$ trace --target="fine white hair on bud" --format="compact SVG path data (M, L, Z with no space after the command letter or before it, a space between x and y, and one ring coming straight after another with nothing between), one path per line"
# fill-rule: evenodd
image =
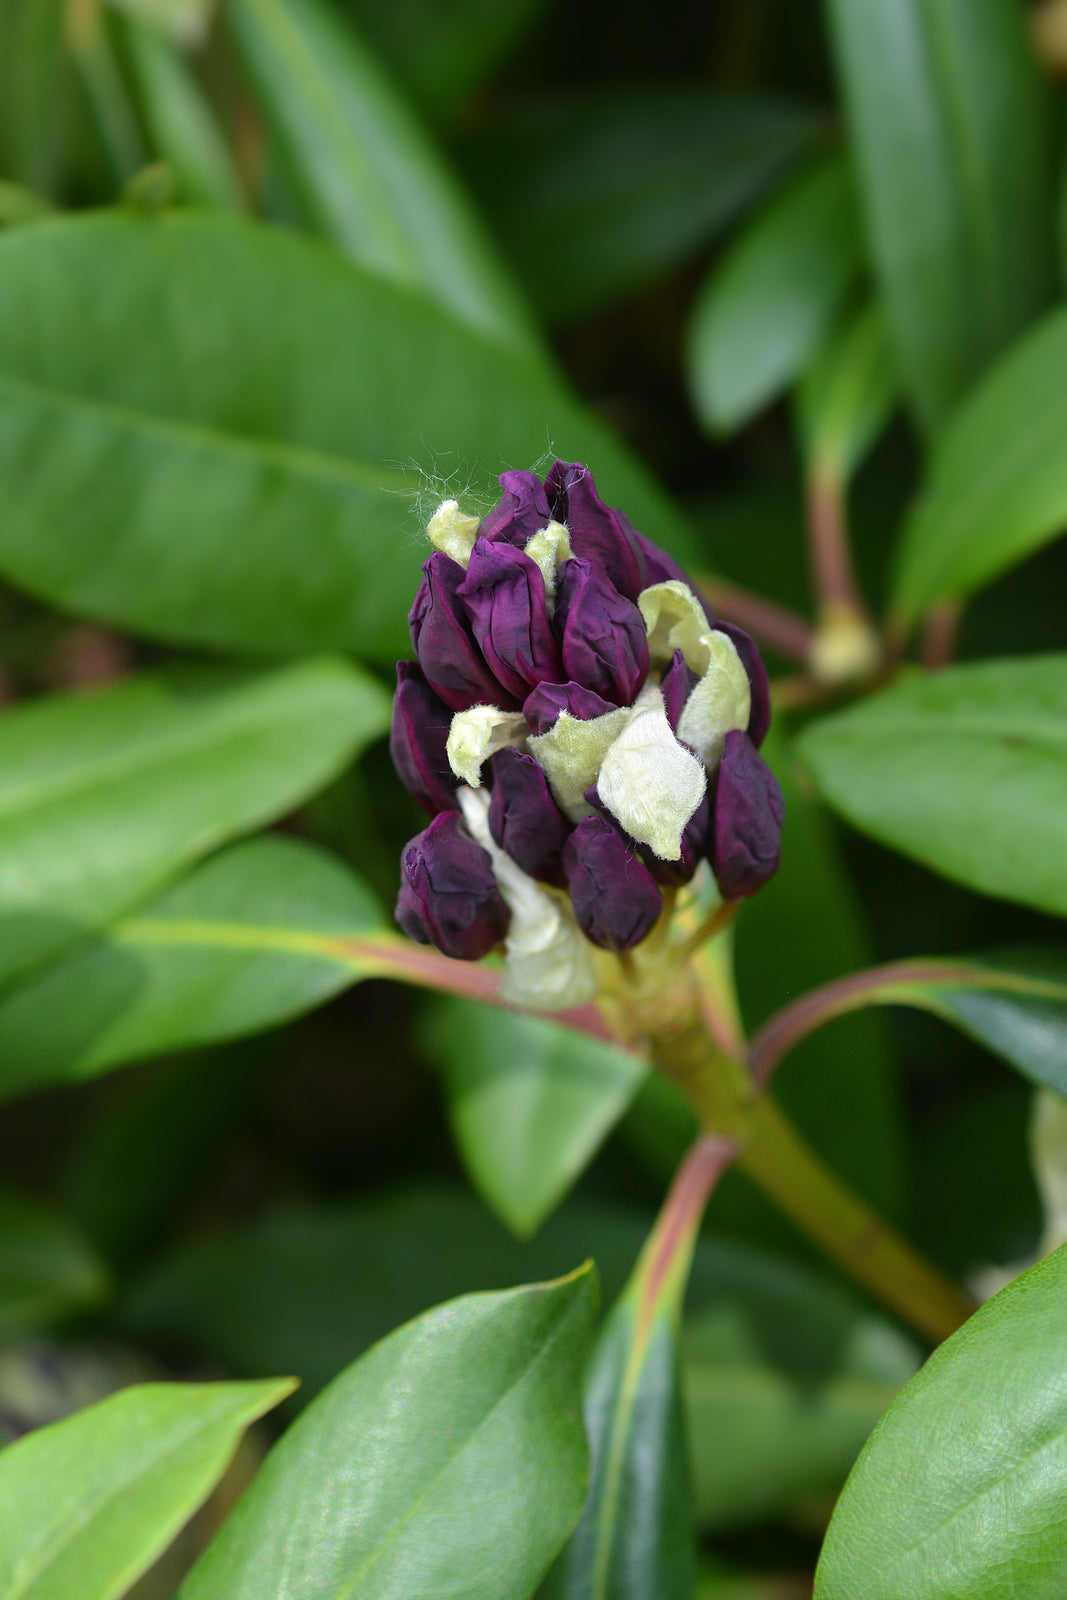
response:
M577 823L590 814L591 808L584 798L585 791L596 781L605 755L632 715L632 708L622 707L584 721L564 711L544 734L529 739L529 749L545 772L557 804L570 821Z
M664 860L677 860L681 857L682 833L706 791L706 775L701 762L675 738L666 715L662 694L656 687L646 686L632 709L628 721L605 755L597 783L598 797L629 834Z
M691 747L710 773L715 772L721 759L726 733L747 728L751 711L751 689L749 677L732 640L722 632L714 631L706 635L710 659L707 668L690 693L678 722L677 737Z
M479 517L461 513L457 500L449 499L442 502L430 519L426 530L433 546L466 569L477 537L480 521Z
M481 787L481 767L493 754L507 746L525 747L529 726L521 713L506 712L492 705L479 705L455 714L452 719L446 745L446 752L453 773L473 789Z
M590 947L581 933L567 899L548 890L526 874L494 841L488 825L489 800L485 793L461 787L457 795L463 817L472 836L490 856L496 881L511 913L505 944L506 974L500 996L511 1003L539 1010L564 1010L587 1003L596 993L596 974Z
M554 610L557 577L559 566L572 556L568 529L561 523L552 520L547 526L537 531L526 543L524 553L538 565L544 578L546 598L551 616Z
M692 590L680 580L670 580L648 587L639 594L637 602L645 621L651 666L665 669L670 666L675 651L680 649L689 668L699 676L706 671L709 661L709 623L702 606Z

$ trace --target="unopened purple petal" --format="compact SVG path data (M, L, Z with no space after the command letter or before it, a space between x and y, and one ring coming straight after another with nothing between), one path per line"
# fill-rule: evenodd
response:
M563 683L542 683L528 696L523 705L523 713L533 735L538 736L550 730L563 711L579 720L587 721L618 709L616 705L579 683L570 681Z
M586 937L603 949L620 950L632 947L649 934L662 911L662 895L648 870L628 846L619 831L599 815L585 818L572 832L564 848L563 859L572 904L578 923Z
M586 559L565 560L558 573L555 625L561 640L563 667L567 677L622 705L630 705L647 677L649 661L647 635L643 618L637 606L618 591L606 574Z
M475 644L468 616L458 591L466 576L462 566L437 550L422 566L424 575L408 620L416 656L430 686L453 711L465 710L476 704L492 704L511 710L523 696L511 697L494 675Z
M470 620L473 636L491 670L514 699L521 702L533 687L545 680L557 681L564 676L559 646L549 617L543 575L536 563L513 545L477 539L464 580L458 591Z
M498 505L484 518L479 527L479 535L494 541L502 541L523 548L532 536L546 526L552 519L545 487L539 477L533 471L509 470L500 475L499 481L504 492Z
M692 578L672 556L632 527L628 520L620 514L620 520L627 528L640 554L644 569L646 587L669 581L681 581L692 590L700 600L710 621L715 621L714 615L709 611Z
M762 743L770 726L771 716L771 703L768 676L758 648L751 636L737 625L719 621L716 625L717 630L726 634L732 640L749 678L751 690L751 709L747 732L754 745L758 748Z
M455 792L459 781L452 772L445 750L453 714L428 685L422 671L414 662L397 662L397 683L390 736L390 751L395 768L408 791L430 816L455 806Z
M678 860L667 860L656 857L652 850L620 829L615 819L601 800L595 783L584 792L583 797L596 813L621 833L625 842L646 867L656 883L662 886L681 886L692 879L701 861L706 856L710 839L712 814L709 799L705 794L683 830L681 837L681 854Z
M780 836L785 808L782 791L748 734L735 730L726 735L715 800L714 829L710 859L721 893L727 900L750 896L773 876L780 861Z
M621 594L634 602L645 585L642 557L618 515L600 501L591 473L581 464L556 461L546 481L545 486L555 519L566 524L569 532L571 549L575 556L589 561L603 571Z
M488 816L489 828L496 843L530 876L551 883L562 884L562 849L572 827L554 801L544 772L532 756L509 747L496 753L490 763L492 788Z
M687 666L682 650L676 650L670 667L664 675L660 687L664 700L666 715L672 731L676 733L679 719L691 692L698 680L698 675Z
M441 813L405 847L401 857L402 879L395 913L397 922L408 936L420 943L431 944L449 957L474 961L489 953L506 935L510 914L497 886L488 853L470 836L458 811L447 811Z

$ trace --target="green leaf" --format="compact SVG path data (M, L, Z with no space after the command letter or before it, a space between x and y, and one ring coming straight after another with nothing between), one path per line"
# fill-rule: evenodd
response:
M535 364L483 341L426 300L367 275L323 246L228 218L189 212L168 218L101 216L42 223L0 238L0 485L6 509L0 527L0 573L68 610L101 616L160 638L273 653L342 648L385 662L407 653L406 621L424 552L419 531L436 500L468 483L467 506L489 508L493 473L542 459L548 440L567 458L587 461L608 504L622 503L635 523L684 559L685 528L671 505L605 430Z
M265 674L192 668L142 675L102 691L53 697L11 709L0 722L0 969L8 977L101 925L223 840L282 814L327 780L387 721L388 703L380 687L341 661L318 660Z
M97 1303L107 1291L107 1272L86 1241L64 1218L11 1191L0 1190L0 1338L6 1340Z
M531 1233L549 1214L584 1169L632 1097L646 1070L638 1056L552 1021L490 1009L475 1002L447 1000L437 1006L422 1029L423 1044L443 1072L453 1131L469 1173L488 1205L519 1235Z
M177 178L181 198L190 203L235 210L244 209L244 197L225 140L208 103L178 48L156 28L133 15L119 19L120 36L134 81L136 95L155 155L167 162Z
M831 1522L817 1575L816 1600L994 1600L1022 1594L1029 1600L1059 1600L1067 1570L1067 1525L1061 1513L1067 1486L1067 1394L1063 1381L1063 1330L1067 1313L1067 1249L1062 1249L1007 1286L935 1353L920 1374L906 1387L872 1437L849 1480Z
M1020 8L1011 0L832 0L829 11L852 129L873 258L881 283L905 389L923 425L935 429L986 367L1050 299L1054 280L1047 106Z
M909 520L902 540L893 607L903 622L913 622L926 608L942 600L967 596L1060 534L1067 518L1067 402L1062 377L1067 356L1067 311L1057 311L1045 320L1000 362L946 428L933 453L930 484Z
M694 306L688 334L687 361L692 392L700 419L712 430L730 431L748 420L791 384L824 340L863 269L860 225L851 164L837 155L810 171L775 198L736 240L708 278Z
M468 149L469 167L490 214L498 224L516 268L543 314L555 323L576 320L604 306L677 262L723 227L789 171L819 140L818 124L812 113L779 100L718 96L701 90L641 88L537 96L491 124Z
M414 1594L461 1593L473 1600L525 1600L580 1513L586 1486L588 1453L580 1413L580 1384L596 1306L596 1274L589 1266L561 1281L451 1301L397 1330L345 1371L303 1414L274 1450L239 1506L181 1588L179 1600L263 1600L410 1600Z
M799 746L825 797L859 829L969 887L1064 915L1067 905L1067 656L1048 656L965 665L906 681L850 710L817 724L803 735Z
M255 1383L135 1385L65 1420L28 1434L0 1452L0 1595L5 1600L54 1600L77 1595L79 1600L116 1600L162 1551L222 1475L245 1429L295 1387L291 1379Z
M890 417L898 399L899 381L893 350L881 308L876 305L865 308L826 343L804 375L797 394L797 409L805 451L815 481L846 483Z
M158 898L0 998L0 1099L51 1083L92 1078L120 1064L258 1032L302 1014L366 975L366 967L350 941L381 930L381 912L357 878L341 863L309 845L282 838L261 838L235 846L201 865Z
M5 176L54 197L62 183L72 130L75 87L65 36L68 17L63 0L33 0L19 5L6 5L0 15L0 145Z
M317 0L232 0L226 11L227 22L266 119L281 144L298 188L318 229L363 266L401 284L423 290L473 329L504 344L536 352L538 347L530 319L454 178L353 28Z

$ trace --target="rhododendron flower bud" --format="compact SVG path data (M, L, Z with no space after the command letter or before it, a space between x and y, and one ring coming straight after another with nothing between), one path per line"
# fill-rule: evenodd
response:
M769 723L768 680L749 635L715 619L680 566L601 501L589 472L579 464L557 462L543 482L534 472L505 472L500 504L479 522L452 501L443 502L428 526L434 544L409 621L418 663L400 666L392 738L394 758L402 779L423 808L440 815L406 851L398 918L407 930L450 954L478 956L504 938L509 998L532 1006L575 1004L592 996L596 976L589 946L624 952L643 940L661 915L663 887L678 888L709 862L725 900L751 894L777 867L781 793L756 750Z
M502 941L507 931L510 913L499 891L488 854L471 836L457 810L443 812L406 846L401 859L402 879L395 918L408 936L421 943L434 945L446 955L465 960L478 960Z

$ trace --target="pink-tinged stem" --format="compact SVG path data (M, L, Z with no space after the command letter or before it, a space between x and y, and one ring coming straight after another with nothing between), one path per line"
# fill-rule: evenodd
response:
M865 609L855 576L849 544L844 507L843 488L837 476L824 472L812 472L807 488L807 512L810 568L813 587L820 607L845 608L863 615Z
M738 1157L741 1147L735 1142L714 1133L704 1133L692 1144L676 1172L652 1232L645 1245L634 1276L641 1285L638 1313L638 1336L645 1332L654 1318L666 1291L673 1290L679 1304L695 1243L709 1198L722 1175Z
M963 608L961 601L953 600L944 602L932 608L925 619L920 646L920 659L924 667L931 671L939 670L950 664L954 658L959 625Z
M758 642L772 648L781 656L802 663L807 661L814 636L814 629L804 617L777 603L725 580L702 577L699 581L701 591L718 615L752 633Z
M814 989L770 1018L751 1040L747 1059L756 1085L764 1087L779 1063L800 1040L834 1018L876 1003L907 1003L924 984L962 985L980 980L982 974L966 964L947 961L907 960L884 964L838 979Z

